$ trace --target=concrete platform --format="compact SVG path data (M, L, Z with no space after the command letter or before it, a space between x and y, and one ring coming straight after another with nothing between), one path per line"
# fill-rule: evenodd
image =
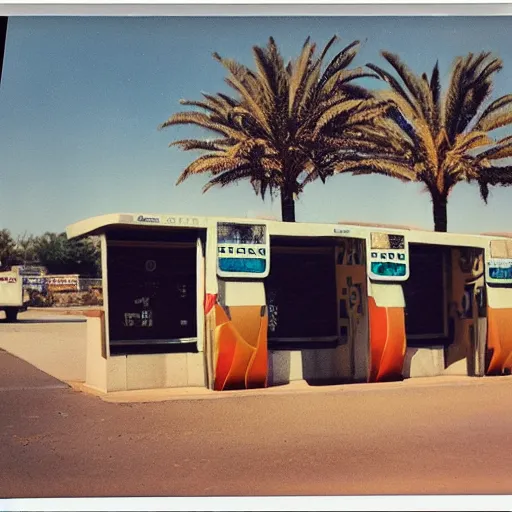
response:
M62 381L85 381L86 359L86 318L76 313L70 314L46 308L44 311L31 309L18 315L19 321L14 323L10 323L0 320L0 347L46 373Z
M305 381L295 381L289 384L261 389L222 391L214 391L203 388L192 387L151 389L122 391L103 393L80 382L67 382L73 389L101 398L104 402L117 403L143 403L188 400L214 400L234 398L240 399L258 396L270 396L310 394L320 393L325 394L343 393L343 394L398 390L406 391L419 388L451 386L475 386L490 385L507 381L512 385L512 376L479 378L459 376L439 376L431 377L407 379L400 382L344 384L340 385L312 386Z

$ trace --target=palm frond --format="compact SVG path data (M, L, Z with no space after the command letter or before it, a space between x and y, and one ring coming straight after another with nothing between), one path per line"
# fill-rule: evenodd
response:
M494 115L490 115L483 119L481 119L475 127L475 130L490 132L502 127L512 124L512 111L500 113L498 110Z
M429 123L432 124L434 111L434 105L432 96L428 84L428 80L422 80L418 78L406 64L402 62L398 56L390 52L382 51L381 54L394 69L400 77L410 93L415 100L415 105L418 107L417 112L422 114Z
M433 69L430 80L429 86L432 98L433 108L433 115L432 124L436 136L440 129L441 113L441 105L440 100L441 90L439 68L439 64L437 60Z
M243 159L220 155L204 155L198 158L189 165L182 173L178 179L177 184L179 184L192 175L200 174L208 172L215 175L226 171L247 165L247 161Z
M381 102L376 102L372 104L370 101L367 101L364 108L360 108L355 112L350 114L345 123L345 127L350 127L355 126L373 121L373 120L382 116L388 112L390 108L389 104Z
M492 144L494 141L490 138L486 132L473 131L463 134L459 134L456 139L455 143L452 150L461 156L471 150Z
M352 112L355 112L362 105L364 100L351 100L339 102L328 108L321 114L317 122L313 132L313 136L318 135L323 128L330 122L337 117L343 114L348 115Z
M182 99L181 101L180 99L180 104L184 106L190 106L199 108L215 114L222 114L222 112L218 107L218 105L215 105L210 102L205 102L189 100Z
M483 52L476 56L470 54L465 58L458 58L454 67L445 105L445 111L444 120L449 140L453 142L457 134L462 133L475 117L484 102L490 94L492 86L491 75L501 69L501 60L492 58L486 65L485 61L490 57L490 52Z
M512 142L508 142L510 143L497 145L483 152L478 154L477 158L479 161L490 160L497 160L512 157Z
M481 82L487 81L491 76L491 75L500 71L503 69L503 64L500 58L493 58L484 68L484 69L479 72L475 80ZM488 53L482 54L486 56L485 59L491 55L489 51ZM477 71L476 66L475 68L475 74Z
M254 59L259 73L260 80L265 96L266 102L270 105L275 105L277 101L283 93L283 78L285 74L284 69L284 62L272 37L270 38L266 49L255 46L253 48Z
M212 121L206 114L195 112L183 112L174 114L165 122L158 127L160 131L171 126L189 124L195 125L200 127L223 135L230 138L239 139L243 138L242 134L238 131L226 125Z
M247 166L241 166L229 170L209 180L203 188L203 193L205 193L213 187L218 186L222 187L233 184L240 180L245 179L251 178L252 170Z
M363 67L359 67L351 70L343 70L340 74L338 79L337 86L339 87L354 80L358 80L363 78L367 78L380 79L379 75L365 71Z
M489 104L487 108L483 112L478 119L475 125L477 128L481 122L503 108L512 106L512 93L501 97Z
M326 83L341 70L347 67L353 60L357 54L358 48L361 41L355 40L340 51L331 61L326 68L319 81L318 86L319 91L323 90Z
M388 83L391 87L398 95L401 98L407 103L412 112L416 115L420 114L417 106L408 93L404 89L396 79L389 73L380 67L370 63L366 64L366 66L373 71L383 80Z
M221 57L216 51L212 55L214 59L223 65L229 72L233 77L239 81L243 82L251 75L253 75L253 73L247 66L243 65L232 59L228 59Z
M211 151L216 152L225 151L228 146L236 142L229 139L205 140L187 139L174 141L169 144L169 147L178 146L185 151L198 150Z
M489 194L489 185L495 186L497 185L504 186L512 186L512 166L493 166L481 170L478 177L478 182L481 196L485 203L487 203Z
M308 38L297 61L293 66L290 78L289 93L289 100L288 111L290 116L297 106L296 105L301 98L300 92L303 91L305 83L308 77L308 73L311 63L311 59L315 50L315 46L309 44L309 38Z
M381 159L379 160L371 158L373 159L363 159L356 161L346 161L338 163L335 168L335 173L344 173L349 172L354 175L374 174L378 174L399 179L405 182L417 181L417 176L413 170L411 170L409 166L402 165L399 163Z
M258 102L259 96L252 91L246 88L244 84L235 77L233 76L225 79L225 82L238 92L249 109L254 120L267 134L271 135L271 129L268 121L267 114L260 103Z

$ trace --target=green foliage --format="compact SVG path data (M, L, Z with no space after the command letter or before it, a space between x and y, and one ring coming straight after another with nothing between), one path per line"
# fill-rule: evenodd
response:
M15 240L8 229L2 229L0 233L0 265L5 268L14 265L40 265L46 267L49 273L56 274L79 274L83 276L97 277L101 275L101 255L98 241L95 236L79 240L68 240L64 232L59 234L48 232L40 236L33 236L26 233L20 236Z
M101 274L100 252L94 242L89 239L77 240L68 240L65 233L58 234L48 232L34 240L34 249L38 262L47 268L48 272L54 274L76 274L92 276L97 276Z
M18 256L16 248L16 243L8 229L2 229L0 232L0 267L7 267L11 265L17 264L18 260Z
M24 265L28 265L36 263L37 259L37 255L35 249L36 237L30 235L25 232L23 235L18 236L16 243L16 249L19 256Z

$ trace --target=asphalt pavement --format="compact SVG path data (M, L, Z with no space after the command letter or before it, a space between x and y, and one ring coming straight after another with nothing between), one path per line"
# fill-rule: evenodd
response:
M476 379L466 386L456 382L441 386L395 386L325 389L311 393L241 396L231 396L218 400L205 399L166 401L150 403L108 403L97 397L78 392L5 351L0 351L0 497L185 496L268 495L439 494L499 494L512 492L511 466L512 462L512 378Z

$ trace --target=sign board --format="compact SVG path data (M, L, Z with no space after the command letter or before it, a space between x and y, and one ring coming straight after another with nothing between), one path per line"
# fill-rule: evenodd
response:
M377 281L406 281L409 277L410 272L408 243L404 235L391 234L380 232L372 232L370 235L370 248L367 252L367 260L368 272L370 279Z
M223 222L217 222L217 273L219 277L232 278L244 278L261 279L268 276L270 269L270 239L268 229L265 224L258 224Z
M46 270L44 267L40 266L23 266L19 267L20 275L25 276L39 277L42 276L46 275Z
M79 275L55 275L51 276L46 276L46 284L49 291L78 291L79 287Z
M198 217L184 216L154 215L156 214L136 214L131 220L137 224L150 225L157 225L181 227L199 227L200 221Z
M24 288L32 290L36 290L43 293L46 289L46 278L44 277L27 276L23 276L23 284Z
M512 284L512 258L490 258L486 263L486 271L487 273L486 278L488 282L498 284Z
M486 279L488 283L507 285L512 284L512 240L491 240L486 256Z

